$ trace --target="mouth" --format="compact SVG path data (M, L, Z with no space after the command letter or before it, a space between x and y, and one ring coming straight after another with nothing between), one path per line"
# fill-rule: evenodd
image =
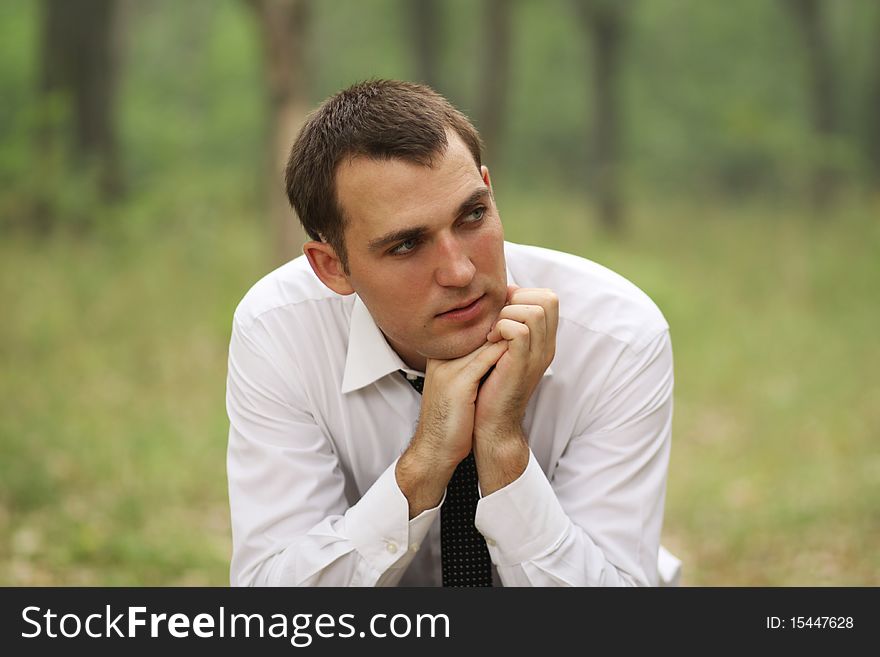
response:
M463 320L470 319L480 311L483 299L485 298L485 293L476 298L466 302L447 311L437 314L436 317L443 319Z

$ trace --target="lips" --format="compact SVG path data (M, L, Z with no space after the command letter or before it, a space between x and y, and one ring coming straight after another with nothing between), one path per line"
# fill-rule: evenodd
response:
M437 317L451 317L453 316L467 314L475 308L484 297L486 295L481 295L447 310L438 314Z

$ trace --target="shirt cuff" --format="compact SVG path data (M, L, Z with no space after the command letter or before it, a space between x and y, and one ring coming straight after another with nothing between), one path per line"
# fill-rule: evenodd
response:
M530 450L529 462L524 472L515 480L506 486L481 499L478 503L475 518L475 525L485 539L492 561L498 566L510 566L534 559L555 548L570 531L572 523L560 505L550 484Z
M381 572L388 570L406 556L413 556L421 544L441 506L426 510L410 520L408 501L398 486L395 473L397 458L346 514L346 529L354 547L373 568Z

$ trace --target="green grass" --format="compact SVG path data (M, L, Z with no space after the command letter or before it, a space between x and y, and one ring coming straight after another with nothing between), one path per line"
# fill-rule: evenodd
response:
M638 284L657 301L671 325L676 364L675 423L663 542L685 560L685 583L695 585L880 585L880 416L880 343L876 331L880 310L880 207L841 210L819 220L791 209L636 206L629 238L612 241L585 228L578 208L572 207L548 237L532 221L542 209L524 204L507 235L528 241L549 237L549 246L569 249L612 267Z
M880 316L880 227L878 206L841 209L821 222L789 209L635 203L629 234L616 240L595 231L582 205L568 197L527 197L500 190L508 238L576 252L618 270L653 296L671 323L676 362L676 411L663 543L685 561L684 583L691 585L880 585L880 343L875 330ZM181 198L150 192L166 205L157 208L142 200L116 212L115 220L87 239L58 236L45 243L5 234L0 242L0 292L4 309L0 332L0 585L225 585L230 547L225 471L226 421L224 402L226 352L232 311L245 290L268 268L262 221L254 210L221 197L205 203L197 190Z
M261 243L258 231L242 222L212 222L215 208L190 206L184 218L158 228L100 233L88 241L57 237L43 245L17 236L2 239L0 263L4 317L0 331L0 537L0 584L221 584L225 582L229 550L228 514L225 496L225 360L231 314L240 296L260 273ZM133 212L120 211L117 219L137 226Z

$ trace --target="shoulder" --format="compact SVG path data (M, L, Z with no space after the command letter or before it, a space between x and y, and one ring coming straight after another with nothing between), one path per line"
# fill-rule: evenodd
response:
M323 311L332 312L331 308L339 310L351 303L352 297L343 297L325 287L313 272L305 256L300 256L267 274L253 285L242 298L235 311L234 320L241 328L247 328L258 322L262 322L274 316L295 314L301 317L309 315L320 315Z
M571 328L600 334L621 342L635 350L639 350L669 328L665 317L651 298L636 285L619 274L593 261L571 254L539 247L508 243L504 244L507 264L512 281L519 286L532 287L545 287L553 290L559 297L560 324L568 324Z

